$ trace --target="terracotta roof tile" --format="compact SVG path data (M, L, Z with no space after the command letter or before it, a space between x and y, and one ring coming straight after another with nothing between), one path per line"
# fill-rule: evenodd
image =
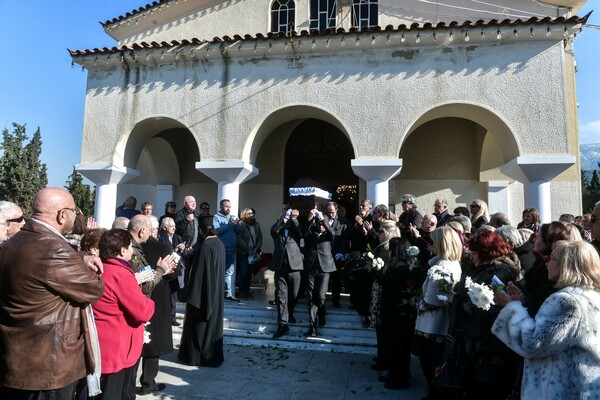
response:
M561 17L554 18L548 17L539 18L535 17L526 20L518 19L514 20L506 19L500 21L493 19L488 21L480 20L473 22L468 20L461 23L454 21L449 23L441 22L434 24L428 22L423 24L413 23L409 27L404 24L398 26L388 25L383 29L378 26L371 28L364 28L360 30L351 27L348 31L342 28L334 29L328 29L324 32L303 30L299 32L292 32L293 37L333 36L359 32L363 33L384 31L389 32L420 31L442 29L465 29L509 26L514 27L522 25L547 25L570 24L585 24L591 12L583 17L573 16L569 18ZM154 41L149 44L145 42L100 49L96 48L89 50L69 50L72 57L105 54L110 54L121 51L157 48L169 48L183 45L213 43L229 43L239 41L246 41L259 40L268 38L273 39L287 37L282 33L271 33L257 33L253 36L249 34L228 36L215 37L210 41L195 38L178 41L174 40L170 42L163 41L159 43ZM154 1L151 5L147 5L146 9L167 1Z
M146 11L168 2L172 0L158 0L134 10L118 17L99 23L104 27L108 26L127 19L135 15L145 11Z

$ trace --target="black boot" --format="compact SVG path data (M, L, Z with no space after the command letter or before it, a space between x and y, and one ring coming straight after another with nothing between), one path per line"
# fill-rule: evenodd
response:
M303 334L303 336L308 337L317 337L318 333L316 326L317 325L311 324L309 327L308 331Z

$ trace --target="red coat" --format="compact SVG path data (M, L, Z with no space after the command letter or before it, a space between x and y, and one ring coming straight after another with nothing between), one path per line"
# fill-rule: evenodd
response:
M102 276L104 283L104 295L93 307L100 346L102 374L114 373L134 365L140 357L143 345L144 323L150 320L154 312L154 302L143 294L128 263L122 260L111 258L104 261L104 272Z

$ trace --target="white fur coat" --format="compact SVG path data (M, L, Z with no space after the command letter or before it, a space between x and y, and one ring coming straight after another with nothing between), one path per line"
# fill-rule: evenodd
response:
M499 314L492 328L492 332L510 348L525 358L521 396L521 400L561 399L559 400L600 399L600 292L573 287L569 287L552 294L542 305L535 318L530 317L525 307L519 302L514 301L505 306Z

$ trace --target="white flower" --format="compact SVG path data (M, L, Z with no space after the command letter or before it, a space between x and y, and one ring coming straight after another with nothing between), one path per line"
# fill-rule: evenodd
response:
M378 257L378 258L374 260L374 265L378 270L382 268L383 267L385 263L384 262L381 258Z
M373 253L369 252L368 251L367 255L369 258L374 259L374 257Z
M151 337L151 333L147 330L150 324L150 322L146 322L144 325L144 334L143 343L149 343L151 340L150 335Z
M465 281L465 285L468 289L468 293L472 303L477 307L486 311L489 310L491 305L496 304L493 302L494 294L491 288L485 285L474 283L468 276ZM469 286L467 286L467 279L469 282Z
M419 255L420 251L418 247L414 246L410 246L407 250L406 252L408 256L413 257L415 257Z
M472 285L472 280L468 275L465 279L465 288L469 289L468 288Z
M446 302L448 301L448 296L444 295L437 295L438 300Z

